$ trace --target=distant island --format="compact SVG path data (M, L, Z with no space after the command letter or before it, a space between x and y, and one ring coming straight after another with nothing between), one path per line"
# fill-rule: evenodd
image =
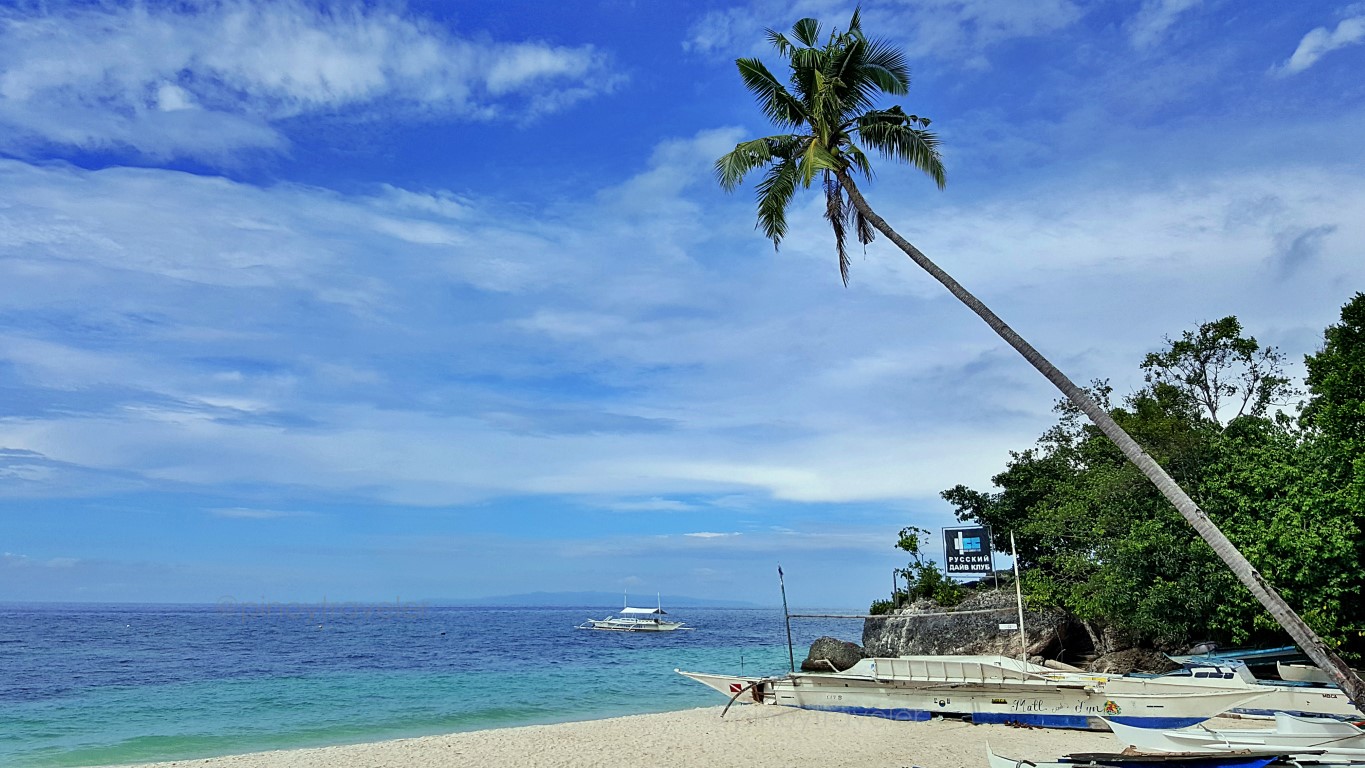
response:
M488 607L498 606L517 607L585 607L608 610L621 607L623 594L619 592L533 592L519 594L463 599L433 599L425 602L430 605L441 606L465 606ZM665 609L702 607L711 608L769 608L773 606L744 601L694 597L677 595L664 595L661 600ZM638 607L653 607L659 600L654 593L629 595L630 605Z

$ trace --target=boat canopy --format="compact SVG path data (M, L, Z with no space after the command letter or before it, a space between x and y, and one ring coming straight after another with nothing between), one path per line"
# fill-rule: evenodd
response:
M645 608L624 607L620 612L623 615L666 615L666 612L660 608L651 609Z

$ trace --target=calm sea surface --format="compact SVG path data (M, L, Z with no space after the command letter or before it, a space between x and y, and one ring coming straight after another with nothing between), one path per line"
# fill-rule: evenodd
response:
M772 674L789 665L781 610L679 609L670 612L697 629L659 634L580 631L573 627L590 616L601 619L611 608L442 608L415 606L241 606L0 606L0 766L79 766L192 758L252 751L357 742L487 728L590 719L724 704L723 697L672 672L676 669ZM812 639L823 634L858 641L861 621L792 620L798 664Z

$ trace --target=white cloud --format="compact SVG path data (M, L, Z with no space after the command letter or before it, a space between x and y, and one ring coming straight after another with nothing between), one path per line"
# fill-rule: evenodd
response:
M1146 50L1159 46L1180 15L1201 4L1202 0L1145 0L1141 8L1128 25L1129 40L1135 49Z
M216 517L234 519L269 520L312 516L313 513L301 511L233 507L231 508L217 508L208 510L209 514Z
M856 263L852 288L840 288L815 195L793 212L793 235L778 255L751 227L751 202L713 193L705 160L717 139L707 134L665 142L636 177L529 218L477 197L387 188L366 195L287 185L268 188L165 171L128 169L93 171L0 161L0 302L9 312L0 339L0 363L31 395L0 418L5 494L39 496L124 484L211 488L232 484L320 488L391 503L450 504L501 496L580 495L597 506L679 512L705 494L834 503L926 498L957 482L981 486L1050 422L1054 391L905 259L881 243ZM874 190L874 205L978 294L1079 382L1098 376L1137 378L1136 362L1164 336L1232 312L1261 338L1318 333L1365 272L1350 244L1365 241L1365 184L1348 169L1291 168L1211 174L1181 183L1109 179L1103 187L1047 183L975 204L904 202L888 187Z
M902 41L917 56L958 56L964 52L980 54L993 45L1008 40L1041 35L1063 29L1082 17L1081 7L1071 0L1046 0L1024 3L999 2L989 0L875 0L861 3L864 29L872 35ZM852 15L853 3L810 1L793 3L770 0L745 6L707 12L691 28L683 48L696 53L728 57L769 54L772 50L763 35L766 27L785 33L797 19L808 16L841 28Z
M56 557L43 560L33 558L26 555L5 552L0 554L0 564L10 568L35 568L68 569L73 568L81 563L81 559L70 557Z
M609 509L632 512L636 511L685 512L700 509L699 505L689 503L673 499L657 498L634 500L627 500L612 502L605 506Z
M1340 21L1334 29L1330 30L1326 27L1318 27L1308 32L1301 40L1290 58L1277 68L1278 72L1289 75L1301 72L1312 66L1326 54L1339 49L1365 41L1365 16L1354 16Z
M225 0L215 3L166 7L113 4L35 10L36 6L0 11L0 124L8 125L10 150L38 141L84 149L128 147L155 158L188 156L220 160L243 148L279 151L289 143L278 122L299 115L381 107L386 115L435 113L463 119L524 118L558 109L613 87L617 79L604 73L605 56L589 45L570 47L528 42L506 43L457 36L427 20L357 4L323 10L297 1Z

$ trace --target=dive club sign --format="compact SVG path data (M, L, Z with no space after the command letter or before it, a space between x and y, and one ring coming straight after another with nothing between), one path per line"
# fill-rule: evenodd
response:
M945 561L945 574L989 574L994 571L992 554L990 530L989 526L943 528Z

